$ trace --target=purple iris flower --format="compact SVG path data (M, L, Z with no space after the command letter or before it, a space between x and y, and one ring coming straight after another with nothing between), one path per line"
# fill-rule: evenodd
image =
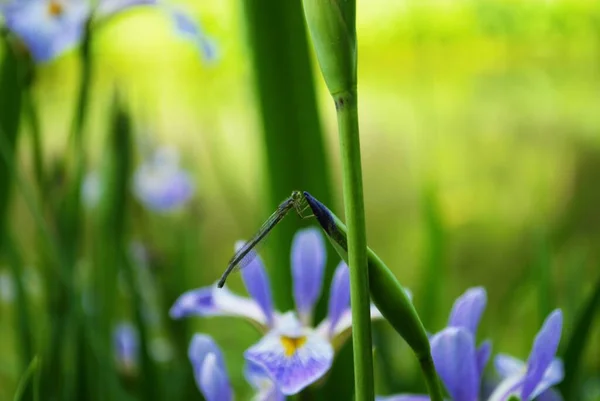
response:
M245 318L258 327L265 335L245 352L245 359L264 370L284 395L296 394L322 377L330 369L335 353L349 336L352 325L350 305L349 272L345 263L340 263L335 271L330 292L328 315L317 327L313 326L313 309L322 292L323 273L326 262L325 244L320 229L310 228L299 231L294 237L291 254L294 298L297 310L281 314L274 309L268 277L260 257L256 258L242 270L242 277L251 299L235 295L226 288L220 289L215 286L196 289L183 294L175 303L170 311L171 317L176 319L191 316L233 316ZM371 309L371 318L382 318L379 312L373 305Z
M210 336L202 334L196 334L192 339L188 351L188 355L193 367L195 380L199 389L202 393L207 401L231 401L233 398L233 393L226 370L223 356L219 348ZM260 367L254 364L248 363L245 369L245 375L247 380L255 389L257 393L253 399L257 401L281 401L285 400L285 396L278 391L274 384Z
M487 302L487 295L485 289L481 287L476 287L468 290L454 302L447 327L430 338L432 356L438 373L450 396L453 401L478 401L479 397L483 370L489 359L491 352L491 343L487 341L477 347L475 338L480 319ZM378 397L377 401L418 401L429 400L429 396L404 394L387 397Z
M191 176L179 166L179 155L176 149L169 147L160 147L154 151L152 155L140 165L134 174L133 179L133 191L136 197L144 206L153 211L162 212L170 211L179 208L188 202L193 195L195 188Z
M490 397L489 401L506 401L512 396L517 396L522 401L536 400L545 401L562 400L561 396L550 388L563 380L564 374L562 361L555 357L561 337L563 318L561 310L557 309L548 316L535 338L531 352L526 363L508 355L500 354L495 358L495 368L503 380L496 388Z
M453 307L447 327L430 338L431 350L436 369L450 396L452 401L477 401L482 399L481 390L482 374L491 354L491 344L488 340L476 348L475 334L487 300L485 289L479 287L470 289L457 299ZM506 401L513 395L519 396L521 401L530 401L537 397L545 401L562 400L558 394L547 389L561 381L563 376L562 363L554 358L560 337L562 325L562 313L557 309L547 319L537 336L527 364L505 355L499 355L495 360L496 367L503 379L493 391L487 401ZM388 397L378 397L377 401L425 401L430 399L425 395L402 394Z
M139 348L139 342L137 330L135 328L131 323L125 322L119 324L114 328L113 335L113 339L116 359L119 366L125 371L129 372L136 369L135 368L137 364Z
M89 0L11 0L5 4L0 4L0 13L4 18L6 27L22 40L32 55L35 61L41 63L50 61L67 51L76 47L83 38L85 26L93 11L93 2ZM175 31L194 41L201 51L205 59L211 60L216 52L213 41L208 38L190 17L158 0L99 0L97 14L101 18L107 17L135 6L146 5L162 7L173 20Z

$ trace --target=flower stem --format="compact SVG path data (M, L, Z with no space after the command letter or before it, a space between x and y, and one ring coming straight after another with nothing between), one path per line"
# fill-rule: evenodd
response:
M433 360L430 353L427 356L419 358L419 362L424 376L430 397L432 401L443 401L442 390L435 368Z
M341 155L343 171L343 188L345 211L348 229L348 259L350 271L351 298L353 327L353 341L355 380L355 399L360 401L373 399L374 393L370 309L369 286L368 280L366 230L364 207L358 118L357 97L356 88L333 95L337 113Z

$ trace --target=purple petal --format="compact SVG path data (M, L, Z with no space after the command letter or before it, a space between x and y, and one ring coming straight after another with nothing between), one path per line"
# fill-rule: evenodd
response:
M478 325L482 314L486 306L487 300L486 290L482 287L476 287L468 290L460 297L455 302L452 309L448 325L450 327L463 327L472 333L475 338Z
M549 389L556 384L561 382L564 377L564 368L561 359L555 358L550 365L546 370L542 379L540 383L539 383L529 398L534 399L543 393L545 393ZM551 395L547 395L547 397L551 397Z
M497 372L502 379L521 373L524 373L526 368L526 363L516 358L506 354L498 354L494 360L494 365Z
M261 366L276 384L283 394L292 395L297 393L320 378L330 369L333 358L333 349L330 343L325 340L314 331L302 326L293 314L286 314L277 322L276 327L256 344L249 348L245 353L246 359Z
M561 395L557 392L551 389L549 389L539 395L536 400L539 401L563 401L563 399Z
M489 397L487 401L507 401L511 395L518 396L518 391L522 385L525 375L524 377L524 373L517 373L504 379L497 385L492 393Z
M215 316L229 316L245 318L261 326L267 326L267 318L257 303L252 299L236 295L229 291L226 287L220 288L214 287L206 287L186 292L177 299L169 312L170 316L174 319L191 316L202 316L206 317Z
M29 1L16 1L2 5L0 9L5 19L5 23L9 30L22 40L37 62L48 62L76 46L82 40L85 25L90 13L89 2L76 0L64 1L55 9L49 1L31 0Z
M115 328L113 334L113 338L117 360L121 363L127 366L131 366L135 364L137 360L138 351L139 347L137 329L130 323L120 323Z
M232 390L226 372L218 366L215 354L211 353L206 356L201 368L199 377L196 376L197 383L202 393L207 401L229 401L233 399L232 394Z
M205 61L214 61L217 57L217 47L214 41L206 36L200 24L185 13L172 7L166 7L175 24L176 32L185 38L190 40L195 43Z
M263 368L259 365L253 362L247 360L244 372L246 379L257 392L253 399L255 401L284 401L285 397L277 388Z
M479 381L480 383L482 378L484 369L488 362L491 355L492 350L492 346L491 341L488 340L483 343L480 346L476 351L477 367L479 375Z
M255 300L262 310L266 318L268 326L271 326L273 321L273 313L274 311L269 279L260 256L256 256L252 261L241 270L243 280L246 288L251 297ZM240 249L244 244L244 241L239 241L236 245L236 251Z
M384 396L380 396L376 397L376 401L428 401L430 400L429 396L424 395L402 394L398 394L400 395Z
M159 212L164 212L179 208L185 204L192 196L194 192L194 185L190 175L186 172L177 168L165 168L158 166L148 164L144 164L138 168L133 177L133 187L134 193L139 201L148 209Z
M555 356L561 336L563 318L561 310L557 309L551 313L536 336L527 364L527 371L521 394L523 400L529 399L531 395L542 380L546 371L550 366Z
M453 401L477 401L480 384L477 365L475 347L473 335L464 328L448 327L439 333L433 336L431 340L431 351L437 371L446 387Z
M324 242L321 231L315 228L308 228L297 232L293 240L291 255L292 272L293 278L295 303L300 316L304 320L310 317L314 305L321 293L323 281L323 275L326 259L326 254Z
M334 329L343 313L350 308L350 288L349 271L346 263L341 262L336 269L332 281L328 311L328 317L330 326L329 335L331 337Z
M232 393L230 384L227 376L223 357L221 351L210 336L201 334L196 334L192 339L188 351L188 356L193 366L195 379L198 387L207 401L227 401L232 399Z
M98 6L97 12L103 17L108 17L119 12L125 11L127 9L135 6L146 5L156 5L158 0L101 0Z
M220 370L225 370L225 365L223 356L220 349L209 335L201 334L195 334L190 342L188 350L188 357L194 368L200 368L204 362L205 358L210 354L214 354L216 359L216 365Z
M178 319L190 316L217 316L222 314L215 305L212 294L213 292L213 287L204 287L186 292L178 298L170 309L169 314L172 319Z

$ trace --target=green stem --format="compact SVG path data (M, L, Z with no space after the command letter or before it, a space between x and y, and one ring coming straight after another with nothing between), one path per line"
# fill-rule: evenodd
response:
M30 86L27 89L23 91L23 105L26 117L30 126L32 145L32 155L35 179L37 181L39 193L43 195L45 188L45 180L43 170L44 163L43 162L43 156L41 140L41 134L38 114L34 102Z
M432 357L430 353L425 356L419 358L419 362L423 373L430 396L432 401L444 401L442 396L443 392L440 384Z
M343 187L345 210L348 229L348 259L350 271L351 297L353 328L353 340L355 383L355 400L372 400L374 396L373 363L372 350L370 308L369 286L367 264L367 253L366 228L364 208L360 147L358 119L357 96L356 89L333 95L338 117L338 125L343 173Z

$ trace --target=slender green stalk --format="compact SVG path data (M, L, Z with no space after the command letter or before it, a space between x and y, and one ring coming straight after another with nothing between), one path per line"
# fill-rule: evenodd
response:
M23 281L23 263L21 253L13 239L11 233L5 230L4 235L4 245L2 251L6 253L13 277L17 301L16 326L22 354L23 365L32 360L34 351L33 340L32 336L33 332L31 328L29 313L30 309L29 305L29 301Z
M355 396L357 400L372 400L374 396L374 387L369 288L369 278L367 268L367 253L366 226L364 208L361 161L356 90L334 95L334 101L336 106L343 173L343 186L345 211L348 227L348 259L350 272L352 316L353 322L353 342L355 374Z
M30 86L27 89L23 91L23 105L26 119L29 123L32 145L32 156L34 173L38 186L38 190L42 196L45 192L45 179L43 171L43 165L44 167L41 139L41 134L39 122L39 117L34 102Z
M572 333L562 355L564 361L565 371L565 378L559 386L560 391L565 399L572 399L576 398L575 385L580 378L579 372L581 367L582 358L586 347L590 341L594 319L600 318L600 282L599 276L589 297L583 306L574 324Z
M39 359L36 355L32 360L19 382L17 389L14 394L13 401L19 401L23 398L27 385L31 378L38 370L40 365Z

